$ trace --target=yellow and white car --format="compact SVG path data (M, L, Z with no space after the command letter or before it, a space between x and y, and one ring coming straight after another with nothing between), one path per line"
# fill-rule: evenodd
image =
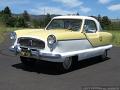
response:
M100 23L95 19L91 17L83 16L56 16L58 17L54 17L46 27L45 29L28 29L18 30L14 32L11 33L11 37L10 37L14 42L14 43L10 48L10 50L14 52L15 54L20 56L21 61L26 65L32 64L37 60L41 60L53 62L57 62L61 63L61 67L66 70L70 69L74 61L78 61L89 58L97 56L101 56L103 58L107 57L107 51L111 48L112 48L111 42L112 36L111 34L107 32L103 32L101 28Z

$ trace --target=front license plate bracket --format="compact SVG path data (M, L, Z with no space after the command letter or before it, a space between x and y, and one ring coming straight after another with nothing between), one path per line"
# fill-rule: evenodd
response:
M26 49L22 49L20 55L26 57L30 57L31 55L31 50Z

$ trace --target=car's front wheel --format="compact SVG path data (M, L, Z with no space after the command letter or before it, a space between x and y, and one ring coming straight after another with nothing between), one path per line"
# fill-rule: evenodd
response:
M33 66L35 64L35 60L28 58L24 57L20 57L21 62L25 65L28 66Z
M65 61L61 63L59 69L60 67L62 71L67 71L71 69L72 67L73 62L72 57L67 57L63 60Z

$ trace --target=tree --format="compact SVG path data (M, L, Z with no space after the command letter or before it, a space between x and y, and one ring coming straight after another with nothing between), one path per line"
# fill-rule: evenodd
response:
M10 8L8 6L4 8L5 9L1 11L1 16L0 14L1 17L1 21L7 26L11 26L8 24L12 23L9 21L12 16L12 14Z
M32 20L32 26L33 24L34 28L38 28L39 26L39 21L35 19Z
M9 7L8 6L6 7L5 8L2 12L4 13L2 14L7 14L10 18L12 14L11 15L11 11Z
M51 19L51 15L48 13L45 18L45 22L44 27L49 23Z
M77 11L76 15L79 16L80 15Z
M109 25L111 23L110 19L106 16L103 16L102 21L105 25Z
M109 27L111 23L110 19L106 16L103 16L102 19L102 23L101 23L103 28L106 29L104 28L109 28Z
M101 24L102 22L102 18L100 14L99 14L97 18L97 19Z
M16 27L26 27L26 24L24 18L22 16L18 16L16 20L15 28Z
M28 22L30 21L30 16L26 10L25 10L22 15L25 21Z
M16 26L16 22L17 18L15 17L10 17L7 24L9 27L15 27Z

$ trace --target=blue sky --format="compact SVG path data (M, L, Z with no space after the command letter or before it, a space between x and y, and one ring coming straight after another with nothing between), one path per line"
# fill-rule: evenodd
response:
M81 14L79 15L87 15L87 16L91 15L95 15L97 16L99 14L103 16L107 15L108 16L111 18L120 18L120 0L0 0L0 10L4 9L7 6L9 6L13 13L17 13L15 14L21 13L25 10L26 10L31 14L39 15L42 14L46 13L55 14L60 14L64 15L69 14L74 14L78 12Z

